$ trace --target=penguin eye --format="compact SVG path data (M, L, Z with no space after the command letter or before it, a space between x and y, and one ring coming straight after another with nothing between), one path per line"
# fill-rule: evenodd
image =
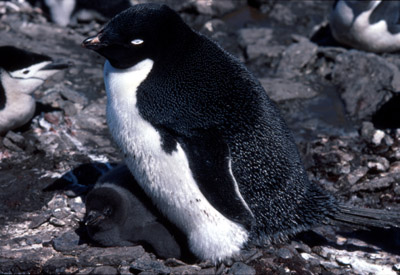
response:
M135 45L139 45L143 43L144 41L141 39L135 39L131 41L131 44Z
M106 216L110 216L112 213L112 208L111 207L107 207L103 210L103 214Z
M29 72L29 70L25 70L24 69L23 74L28 74Z

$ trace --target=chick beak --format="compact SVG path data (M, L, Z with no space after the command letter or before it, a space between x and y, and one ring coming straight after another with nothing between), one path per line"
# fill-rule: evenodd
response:
M89 37L82 42L82 47L85 48L93 50L97 50L97 49L101 48L102 44L100 40L100 34L98 34L95 36Z
M86 226L90 225L94 225L105 218L100 212L96 211L90 211L87 215L84 220L84 222Z

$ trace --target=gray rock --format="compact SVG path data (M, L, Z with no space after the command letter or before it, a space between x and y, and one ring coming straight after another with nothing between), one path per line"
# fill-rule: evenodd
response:
M259 80L261 84L266 91L270 98L276 102L294 99L300 99L311 98L317 95L318 93L310 87L300 82L287 79L279 78L263 78Z
M70 102L81 104L82 106L86 106L88 104L88 100L87 97L80 93L76 91L70 89L66 87L64 87L60 92L61 96L67 100L72 101Z
M49 212L44 212L36 216L32 217L31 222L29 226L30 229L34 229L37 228L46 222L49 221L50 217L51 217L51 213Z
M83 266L94 266L99 265L118 266L125 263L129 263L133 262L142 257L145 253L143 247L139 246L132 246L128 247L112 247L104 248L94 247L90 247L80 253L79 258Z
M273 37L273 30L270 28L246 28L238 31L238 41L241 48L245 50L246 56L249 61L256 61L261 57L267 58L270 61L267 63L273 63L278 62L284 51L286 47L278 45L271 45L271 41Z
M214 19L207 21L203 26L200 31L205 34L209 36L210 36L215 33L219 32L223 32L224 33L228 32L228 28L226 24L223 20L219 19Z
M368 168L366 167L360 167L345 176L346 178L346 179L350 185L354 185L356 183L363 177L367 174L368 170Z
M311 248L307 245L303 243L295 241L292 241L291 244L291 246L295 248L298 252L302 252L311 253Z
M4 138L2 141L3 144L5 148L6 148L12 151L19 152L23 152L23 149L21 148L17 145L11 140L8 138Z
M246 275L251 275L256 274L256 272L254 268L245 264L241 262L237 262L233 264L229 270L228 274Z
M69 252L80 249L84 248L84 246L80 246L79 243L80 238L76 233L72 231L68 231L60 236L53 239L52 242L54 249L60 252Z
M167 274L171 272L171 269L167 267L160 261L155 260L150 257L147 254L133 262L130 267L131 272L140 272L144 271L151 272L159 274Z
M238 41L240 46L245 49L246 48L251 45L253 45L257 44L261 46L267 46L270 42L273 37L273 29L271 28L247 28L243 29L238 30Z
M283 259L289 259L293 257L293 253L289 249L284 247L285 248L280 248L277 252L278 257L279 257Z
M89 273L92 274L106 274L110 275L119 274L117 269L111 266L100 266L95 268Z
M355 185L351 187L350 191L352 192L365 191L375 191L390 188L395 181L393 177L387 176L383 177L378 177L371 180L365 181Z
M12 131L8 131L5 137L5 139L7 139L15 145L20 148L23 149L25 148L26 144L25 138L23 136Z
M291 78L295 76L301 75L303 70L305 69L307 65L312 63L316 59L317 55L318 46L307 39L303 38L298 40L300 41L293 44L286 49L283 54L280 62L277 69L276 74L284 78Z
M246 1L240 0L236 1L230 0L226 0L224 1L195 1L189 2L189 5L192 5L194 9L196 9L198 13L205 15L208 15L214 17L221 16L230 12L242 5L246 4Z
M78 263L76 258L72 257L61 256L55 256L57 257L53 257L45 262L42 272L46 274L54 274L67 273L71 273L71 271L77 271L79 263Z
M389 162L386 158L377 156L369 159L367 163L367 167L371 170L371 172L379 173L387 171L390 167L390 163Z
M393 191L396 195L400 195L400 185L396 185L393 190Z
M170 268L170 273L175 274L198 274L201 270L202 269L198 266L194 265L181 265L183 266L171 267Z
M393 78L398 77L399 73L397 68L381 57L371 53L366 53L354 50L351 50L337 56L335 62L332 75L333 81L340 89L341 96L345 103L346 110L350 115L356 119L368 119L386 102L392 97L392 92L398 89L397 84L392 83Z

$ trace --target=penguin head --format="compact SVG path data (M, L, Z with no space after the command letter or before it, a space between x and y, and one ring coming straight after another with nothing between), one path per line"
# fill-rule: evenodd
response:
M125 69L133 66L143 60L148 58L155 61L171 51L180 43L192 33L191 29L185 24L177 13L165 5L153 4L138 4L122 12L109 21L106 25L96 36L90 37L83 41L82 46L95 51L104 56L114 68Z
M127 214L129 207L129 202L125 196L119 192L119 190L115 188L105 187L100 187L94 189L88 193L86 200L86 214L84 220L84 222L90 232L101 232L109 230L122 224L127 218Z
M60 70L68 67L68 65L64 63L54 63L51 58L47 56L27 51L11 46L2 46L0 49L0 66L3 70L1 77L1 81L6 91L14 91L22 93L31 93L39 87L46 79Z

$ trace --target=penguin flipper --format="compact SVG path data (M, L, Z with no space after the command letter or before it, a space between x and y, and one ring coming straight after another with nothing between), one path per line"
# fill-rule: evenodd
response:
M232 172L230 152L228 145L223 141L221 137L214 133L207 132L199 135L184 138L180 138L179 142L186 154L188 159L190 168L194 178L200 190L213 207L226 217L245 226L249 230L254 220L253 214L241 194L235 178Z

